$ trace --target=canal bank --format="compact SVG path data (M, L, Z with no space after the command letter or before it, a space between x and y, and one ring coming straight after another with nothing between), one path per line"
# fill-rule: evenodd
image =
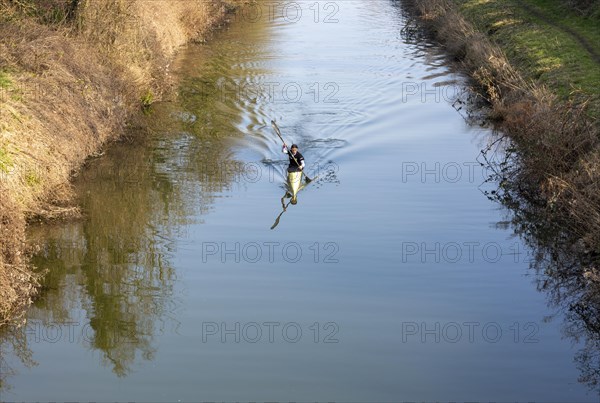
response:
M424 36L414 40L403 35L407 13L398 1L338 1L339 9L303 1L303 18L269 18L233 23L206 45L186 47L173 64L181 95L172 102L154 103L150 116L152 137L139 133L143 141L116 143L79 175L75 185L84 219L29 227L28 240L41 246L31 262L39 271L48 270L42 295L27 312L27 324L13 334L0 334L0 350L6 363L3 398L17 401L54 400L143 401L203 400L388 401L490 400L509 401L595 401L597 396L576 381L581 370L572 357L583 346L564 339L563 312L547 305L547 293L538 292L528 263L538 256L529 249L508 222L511 212L488 200L482 192L493 187L479 163L479 152L498 137L491 129L467 123L450 95L462 95L466 78L449 63L444 49ZM269 123L275 118L286 142L297 143L306 159L309 177L321 177L299 193L298 203L283 210L287 160Z
M70 181L89 157L100 155L105 144L123 137L131 127L143 125L142 111L154 102L170 95L174 84L169 68L170 63L180 46L191 41L206 41L214 29L224 24L235 7L235 1L122 1L118 0L78 1L55 0L42 2L1 0L0 5L0 194L0 325L21 315L36 291L37 277L29 270L28 253L24 245L27 221L66 219L79 216L79 209L73 204Z
M591 329L598 329L597 313L600 309L600 133L597 119L600 114L600 57L600 34L598 30L598 6L596 2L576 1L537 1L480 2L465 0L407 0L419 21L408 24L407 29L419 29L424 26L472 78L474 87L484 98L490 109L489 116L497 128L508 136L484 152L492 155L498 147L508 152L502 160L492 164L494 178L500 185L487 195L514 211L513 224L519 233L525 234L531 246L542 251L549 263L540 271L548 273L561 272L561 277L569 280L583 300L573 305ZM530 225L525 217L534 217L545 225ZM597 330L592 338L597 340Z
M471 76L476 87L491 107L490 116L498 128L509 136L516 148L509 146L511 163L497 168L501 186L493 196L506 203L522 205L525 210L535 210L551 223L552 230L560 236L569 235L568 248L591 262L588 277L599 283L598 260L600 253L600 136L597 118L600 114L600 58L600 34L597 29L598 13L594 2L500 1L479 2L466 0L409 0L415 14Z

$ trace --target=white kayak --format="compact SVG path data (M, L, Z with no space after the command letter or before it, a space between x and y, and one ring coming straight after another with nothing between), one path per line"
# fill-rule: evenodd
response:
M296 172L288 172L287 177L287 179L288 189L291 194L293 199L295 199L301 187L302 177L302 173L303 172L300 171Z

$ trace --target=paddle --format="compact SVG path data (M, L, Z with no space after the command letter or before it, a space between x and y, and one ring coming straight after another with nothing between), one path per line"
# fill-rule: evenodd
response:
M282 136L279 128L276 123L272 119L271 124L274 130L284 145L286 144ZM290 150L288 153L292 158L297 165L300 169L300 165ZM305 179L308 183L313 181L314 180L310 178L304 173L303 169L302 172L304 175Z

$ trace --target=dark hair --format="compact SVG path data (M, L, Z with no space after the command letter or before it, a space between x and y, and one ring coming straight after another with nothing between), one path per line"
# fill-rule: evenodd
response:
M294 148L298 149L299 148L296 144L292 144L291 148Z

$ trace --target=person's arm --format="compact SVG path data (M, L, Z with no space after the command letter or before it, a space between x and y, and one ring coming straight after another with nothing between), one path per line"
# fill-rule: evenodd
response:
M289 153L288 150L287 146L284 142L282 149L282 152L287 154Z
M304 157L302 157L298 160L299 166L299 167L302 171L304 169L305 165Z

